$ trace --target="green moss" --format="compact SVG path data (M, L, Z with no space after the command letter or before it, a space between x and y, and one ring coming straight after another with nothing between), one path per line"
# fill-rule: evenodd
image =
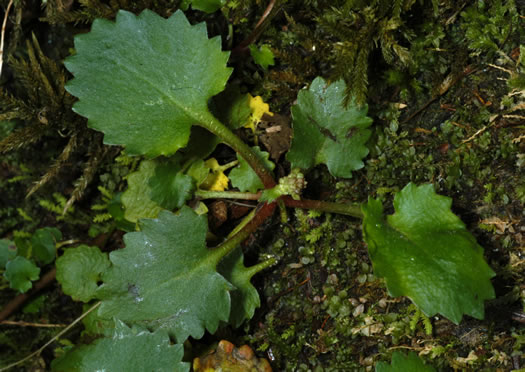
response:
M480 2L467 8L461 14L463 21L462 26L465 30L465 36L469 42L468 47L473 50L475 55L482 53L495 52L502 48L504 42L509 38L510 34L515 27L519 27L519 17L514 0L499 0L491 2Z

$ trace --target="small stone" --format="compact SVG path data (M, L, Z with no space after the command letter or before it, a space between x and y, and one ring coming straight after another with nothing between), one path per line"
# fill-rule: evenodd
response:
M361 304L354 309L353 314L352 312L353 317L357 317L364 312L364 306L365 305Z
M194 372L217 372L221 371L238 372L244 372L248 371L259 372L272 372L272 368L267 360L263 358L257 359L253 351L247 344L237 348L230 342L226 340L221 340L218 345L216 350L209 353L199 358L195 358L193 362L193 368Z

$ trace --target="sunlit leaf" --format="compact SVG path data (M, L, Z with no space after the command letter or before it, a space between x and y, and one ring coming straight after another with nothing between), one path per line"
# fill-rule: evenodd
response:
M484 260L482 247L477 244L473 236L467 231L463 222L450 211L451 198L436 195L431 185L416 186L410 182L401 192L396 194L394 201L395 213L384 218L382 203L378 200L370 199L362 208L364 214L363 231L373 265L375 274L385 278L388 290L392 296L407 296L428 316L440 313L457 324L461 321L463 313L479 319L484 318L484 300L495 298L495 294L490 280L495 274Z
M267 45L263 45L259 48L253 44L249 46L250 52L255 62L259 65L265 70L270 66L274 64L274 55L269 46Z
M204 160L200 159L199 159L192 163L192 164L186 172L188 176L189 176L195 181L196 185L201 185L206 179L210 172L210 168L206 165Z

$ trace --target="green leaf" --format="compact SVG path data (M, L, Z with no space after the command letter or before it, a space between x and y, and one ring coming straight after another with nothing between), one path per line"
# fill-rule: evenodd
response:
M189 371L189 363L181 362L184 352L182 344L172 345L166 332L159 331L152 333L138 327L129 328L118 320L112 337L98 339L91 344L74 348L62 357L52 362L52 371L59 372L117 371L166 371L185 372Z
M244 158L237 154L237 158L240 164L229 172L229 178L233 187L237 187L242 192L246 192L246 191L254 193L264 188L262 182ZM252 147L254 152L266 165L268 169L272 170L275 168L275 164L269 160L269 153L260 150L258 146Z
M16 257L17 251L17 249L15 245L12 241L5 239L1 239L0 242L0 269L4 269L8 261Z
M43 307L43 306L46 301L48 296L46 295L40 295L32 300L26 305L22 308L22 312L25 314L35 314L39 312Z
M62 256L57 259L56 264L56 276L57 280L61 285L64 293L71 296L76 301L80 301L87 302L96 297L96 292L98 288L98 283L101 279L101 275L109 268L110 263L106 253L102 253L98 247L92 246L81 245L77 247L67 249Z
M187 200L191 199L194 189L194 185L192 177L182 173L182 169L179 161L180 157L176 156L174 158L156 165L154 175L149 179L148 184L150 188L150 196L152 200L164 208L169 209L181 208Z
M250 282L251 278L256 272L250 268L246 268L243 263L244 259L241 248L237 248L223 259L218 266L218 270L228 281L234 285L236 289L230 293L231 297L231 310L229 319L229 323L235 327L239 327L244 321L252 318L256 308L260 306L260 299L256 289Z
M429 365L427 365L413 352L409 352L408 355L404 355L403 353L395 350L392 354L392 361L391 366L384 362L377 363L376 368L376 372L395 372L399 371L408 372L436 372L435 368Z
M211 106L213 112L219 119L223 123L232 129L237 129L245 125L249 121L252 110L250 106L250 95L246 93L242 94L238 85L232 85L227 86L226 90L225 90L213 98Z
M271 65L273 66L275 62L274 61L274 55L269 46L267 45L263 45L259 48L253 44L249 46L250 52L254 61L258 64L265 70Z
M158 218L141 220L141 231L129 233L124 236L126 248L110 253L110 259L113 265L103 276L104 283L99 292L99 298L103 300L99 312L100 316L106 318L116 317L126 322L143 325L151 329L165 329L181 343L190 335L196 338L201 338L206 329L212 333L216 330L220 321L227 321L230 313L230 298L229 291L234 288L226 279L216 272L215 268L219 259L213 250L209 250L206 246L207 221L205 216L197 216L189 207L185 206L176 214L163 210Z
M174 158L164 161L156 160L146 160L141 163L138 171L131 174L128 178L128 188L124 193L122 197L122 202L125 208L124 215L128 221L136 222L141 218L152 218L157 216L159 211L163 208L168 209L180 208L187 200L191 199L194 189L194 182L191 176L184 174L181 167L181 156L176 155Z
M191 132L190 139L186 148L180 151L184 153L184 161L192 159L203 159L207 157L214 151L216 147L221 141L217 136L211 133L207 130L201 127L192 127Z
M113 218L115 222L116 227L119 229L127 232L135 230L135 224L125 218L125 211L124 206L122 202L122 192L120 192L115 194L115 195L107 204L107 209L110 214Z
M146 160L141 162L139 169L128 176L128 189L122 194L122 202L125 208L124 217L131 222L136 222L141 218L155 218L162 209L162 208L150 198L150 192L149 179L155 174L156 161L152 160Z
M207 177L210 172L210 168L206 165L204 160L203 159L199 159L192 163L192 164L189 168L186 173L193 179L196 185L199 185L205 181Z
M208 39L205 24L190 25L183 13L179 10L167 20L148 10L137 16L121 9L117 15L116 22L100 19L95 20L89 33L75 36L76 54L68 59L65 64L75 77L67 85L67 90L80 99L73 107L77 113L88 118L88 126L105 133L104 143L125 145L129 154L144 154L150 157L172 154L187 144L191 126L197 123L209 123L215 120L208 110L207 102L210 98L223 90L231 72L226 66L229 54L221 51L221 42L219 37Z
M392 296L407 296L428 316L440 313L458 325L463 315L467 314L479 319L484 317L484 300L494 298L495 294L490 280L495 274L484 260L482 247L478 245L461 220L450 211L451 199L435 194L432 185L423 185L418 187L410 182L403 190L395 195L394 203L395 213L384 219L382 203L378 200L370 199L362 208L364 214L363 231L376 275L385 277L388 290Z
M32 249L30 237L28 237L24 235L20 236L15 236L14 239L14 243L16 246L17 256L22 256L28 258L32 257Z
M56 241L62 239L62 235L60 231L56 228L48 227L37 229L31 238L31 244L33 249L33 253L38 262L42 264L48 264L54 261L56 256Z
M32 286L32 281L39 279L40 269L35 264L24 257L18 256L6 264L6 269L4 273L4 277L8 280L10 284L10 288L15 289L22 293L27 292Z
M365 144L371 135L371 131L367 129L373 121L367 115L367 106L358 107L353 98L345 108L344 103L346 86L344 81L340 80L329 85L319 76L312 83L308 90L301 90L298 95L297 104L292 107L293 129L292 145L286 157L291 162L292 168L308 169L321 163L326 164L331 174L336 177L350 178L353 170L361 169L364 165L362 160L369 152Z
M207 13L212 13L220 9L226 2L226 0L188 0L191 4L193 9L203 11Z
M97 311L92 311L86 316L81 320L84 326L84 330L82 331L82 335L98 336L102 336L111 337L115 329L116 325L119 321L116 319L104 319L99 316ZM83 306L83 312L88 311L94 304L86 303Z

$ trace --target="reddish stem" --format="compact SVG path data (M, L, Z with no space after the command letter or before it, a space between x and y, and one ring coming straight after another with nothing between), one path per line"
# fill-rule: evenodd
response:
M275 4L276 0L271 0L255 27L256 28L258 28L264 21L270 13L273 8Z
M54 281L56 274L56 268L53 268L42 277L39 281L35 283L33 288L30 292L21 294L18 295L5 306L0 313L0 322L4 320L8 317L27 301L30 298L36 294L41 290Z
M276 203L263 203L265 204L258 204L257 211L252 219L238 232L215 249L212 260L213 259L217 265L220 260L237 247L242 242L247 238L268 218L272 215L276 207Z
M249 36L236 46L232 51L232 55L237 55L241 54L246 50L247 46L251 44L258 38L262 31L265 25L262 23L267 19L273 8L277 0L271 0L256 25L254 29Z
M0 313L0 322L6 319L11 315L28 300L39 292L44 288L51 284L55 280L56 276L56 266L48 272L38 281L34 285L32 290L27 293L23 293L18 295L9 302L4 307ZM105 233L98 236L92 240L91 245L99 246L102 250L104 248L110 236L110 234Z

